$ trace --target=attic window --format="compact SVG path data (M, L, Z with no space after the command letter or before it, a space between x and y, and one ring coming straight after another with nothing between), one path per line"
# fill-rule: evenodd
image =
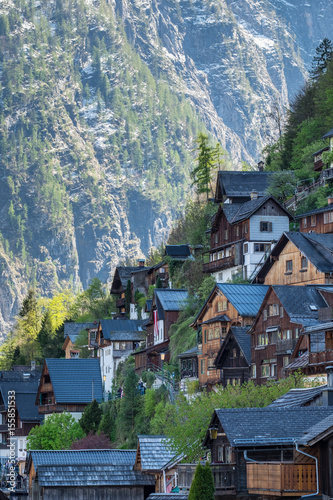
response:
M308 265L308 261L306 257L302 256L301 259L301 269L306 269Z
M313 311L317 311L318 309L316 305L309 305L310 310Z

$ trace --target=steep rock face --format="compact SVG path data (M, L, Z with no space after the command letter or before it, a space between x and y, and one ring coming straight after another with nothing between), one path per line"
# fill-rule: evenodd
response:
M0 215L1 222L0 332L6 334L30 283L37 283L41 294L49 296L68 285L77 290L96 275L103 281L109 280L116 265L146 255L150 247L166 240L172 222L180 213L189 191L195 141L199 129L207 130L226 147L236 168L242 159L254 164L259 158L262 147L278 135L277 114L282 116L289 101L304 82L315 48L325 36L329 37L333 6L321 0L310 4L297 0L236 0L118 0L98 1L40 0L36 2L5 0L0 3Z

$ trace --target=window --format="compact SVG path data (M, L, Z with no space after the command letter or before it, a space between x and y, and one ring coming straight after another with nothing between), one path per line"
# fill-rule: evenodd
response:
M271 367L271 377L276 377L277 375L277 364L272 364Z
M267 333L263 333L258 335L258 346L263 346L268 345L268 337Z
M205 363L205 359L201 359L200 362L200 370L201 374L205 374L206 372Z
M270 251L270 244L258 243L254 243L254 252L265 252L265 253Z
M316 215L311 215L311 225L312 227L316 226Z
M208 365L207 370L209 371L216 370L216 368L214 364L214 359L208 359Z
M214 242L216 245L219 241L219 235L220 234L216 233L214 235Z
M251 367L251 378L256 378L257 375L256 370L256 364L252 364Z
M263 320L266 321L267 319L267 309L264 309L263 312Z
M238 237L239 237L239 225L236 225L235 230L235 236Z
M218 282L222 282L223 280L223 272L219 272L218 275Z
M284 310L282 306L280 306L280 318L283 318L284 312Z
M224 239L227 240L229 239L229 232L227 228L224 232Z
M293 264L292 260L287 260L286 263L286 272L290 272L291 273L293 269Z
M232 352L232 357L235 358L237 357L237 350L235 347Z
M220 332L219 327L215 327L214 332L214 338L217 339L220 337Z
M284 356L283 359L283 366L284 368L288 366L289 364L289 356Z
M221 337L224 338L225 338L225 337L227 333L227 328L226 326L222 326L221 329Z
M272 232L272 222L262 221L260 223L260 231L263 232Z
M269 377L270 375L270 365L268 364L264 364L262 365L261 366L261 377Z
M120 343L119 342L115 342L114 345L114 349L116 350L120 350Z
M244 227L244 233L247 234L248 232L248 222L245 222Z
M208 340L212 340L213 338L213 330L211 327L208 331Z
M304 217L302 220L302 222L303 228L307 228L307 217Z
M218 462L227 463L232 463L232 460L231 447L227 445L220 445L222 446L218 446Z
M206 345L207 341L207 330L204 330L204 342Z
M272 304L268 305L268 316L278 316L279 314L279 304Z
M308 261L306 257L302 256L301 259L301 269L306 269L308 266Z
M329 211L331 212L325 212L324 215L324 224L330 223L333 222L333 211Z
M248 243L245 243L244 246L244 254L247 254L248 252Z
M298 338L299 336L299 328L295 328L295 338Z
M219 312L226 311L228 307L228 305L227 300L222 300L222 301L220 300L217 304L217 312Z
M282 330L282 339L284 340L293 338L292 337L292 330L290 329L285 329L287 330Z

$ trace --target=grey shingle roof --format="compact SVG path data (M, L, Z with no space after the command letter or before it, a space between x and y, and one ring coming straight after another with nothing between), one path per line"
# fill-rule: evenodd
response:
M196 346L182 353L177 356L179 358L183 358L194 357L198 352L198 347Z
M208 324L219 321L220 322L230 322L230 319L228 315L227 314L223 314L223 315L212 318L204 322L201 323L204 324Z
M333 234L302 233L296 232L287 232L286 235L299 249L318 270L322 272L333 272Z
M127 283L131 278L132 271L133 272L138 270L142 270L145 268L142 266L118 266L116 269L115 275L117 273L121 282L123 288L126 289Z
M100 465L104 464L113 465L127 465L134 466L136 454L136 450L126 450L108 449L106 450L33 450L29 452L29 459L31 458L35 467L52 465L57 466L66 465Z
M302 437L305 429L309 428L330 415L333 415L333 407L293 407L291 408L268 407L264 408L250 408L228 409L219 409L215 411L231 445L242 447L250 445L266 445L282 443L292 443Z
M245 357L248 364L250 365L251 363L251 336L247 333L248 329L247 327L232 327L231 329L233 334L239 345Z
M160 470L172 460L175 458L175 452L170 450L170 440L166 436L146 435L138 435L138 448L140 451L141 463L141 467L143 471L156 470Z
M145 339L145 332L141 331L119 331L117 332L112 332L110 335L110 340L113 341L141 341Z
M82 330L86 330L90 328L97 327L97 323L89 322L83 323L67 322L69 323L64 323L64 335L65 339L68 335L73 343L75 343L75 340Z
M165 254L175 259L185 260L191 256L191 253L189 245L184 244L182 245L166 245L165 248Z
M308 216L323 213L327 211L331 211L333 210L333 206L331 205L327 205L327 206L309 211L295 216L295 219L300 219L306 216Z
M274 172L262 172L254 171L250 172L232 171L220 171L218 174L218 180L222 194L228 197L243 197L250 196L252 191L256 191L259 196L265 196L271 178Z
M220 290L236 309L241 316L256 316L266 294L268 289L268 285L260 285L238 284L217 283L217 286Z
M271 403L268 407L281 407L285 408L297 406L303 406L312 401L322 394L323 389L327 387L327 385L322 386L310 388L292 389L285 394Z
M279 205L282 210L284 210L289 217L292 218L291 214L271 195L268 195L251 200L241 204L223 204L223 210L230 224L235 224L247 219L253 215L260 207L270 199Z
M98 358L84 359L49 359L45 360L48 368L52 385L57 403L89 403L94 399L101 401L103 393L100 366Z
M111 333L141 331L142 329L143 320L116 319L104 319L99 321L103 332L103 337L106 339L111 339Z
M303 444L307 444L309 443L313 444L322 434L330 430L333 434L333 414L328 416L316 424L306 430L301 438L300 437L299 443Z
M285 368L288 370L295 370L308 366L309 362L309 352L307 351L293 361Z
M20 420L26 422L39 422L43 420L43 416L39 414L38 409L35 403L39 381L37 380L32 380L24 381L16 380L9 382L0 380L0 389L6 410L8 406L8 391L15 391L15 400Z
M279 285L273 285L272 287L281 302L284 309L292 322L306 325L315 324L318 322L318 309L327 307L327 303L319 292L317 287L313 285L305 286ZM317 308L314 310L310 309L310 305Z
M39 485L43 487L63 487L67 486L76 487L113 486L121 487L130 486L134 486L155 485L155 477L132 470L132 465L94 465L39 466L37 472Z
M188 296L187 290L181 289L155 289L154 293L158 312L158 318L163 320L164 316L164 311L179 311L185 307Z

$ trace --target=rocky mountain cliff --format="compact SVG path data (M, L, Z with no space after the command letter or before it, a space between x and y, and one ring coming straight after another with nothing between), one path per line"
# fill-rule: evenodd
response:
M30 283L36 284L41 294L48 295L68 285L77 290L95 276L106 282L118 263L145 255L151 246L165 240L173 220L177 217L189 192L196 136L199 130L207 130L227 149L235 168L243 159L255 165L264 145L276 138L289 101L304 82L315 48L325 36L329 37L333 3L274 0L3 0L0 5L0 295L0 331L6 334Z

